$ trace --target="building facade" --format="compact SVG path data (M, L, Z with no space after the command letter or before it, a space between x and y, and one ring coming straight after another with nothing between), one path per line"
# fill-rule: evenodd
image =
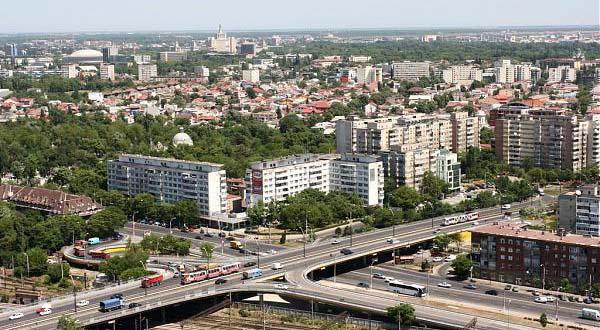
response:
M115 68L114 64L101 63L99 71L100 77L100 79L110 80L114 80L115 78Z
M577 77L575 68L568 66L559 66L556 68L548 68L548 83L561 82L575 82Z
M160 202L172 203L182 200L188 199L196 202L201 215L210 216L227 213L227 196L226 175L223 165L203 162L193 162L174 159L125 154L120 156L117 160L108 161L107 180L108 190L115 190L129 196L145 193L151 194Z
M480 140L480 131L481 129L479 119L478 117L470 117L467 112L453 112L450 119L452 126L452 152L459 153L466 152L468 148L479 148Z
M356 193L368 206L379 205L383 205L384 193L384 185L383 164L377 157L364 155L346 154L330 161L330 172L329 176L330 182L330 190L344 192L350 194Z
M480 278L523 285L543 284L547 288L557 289L563 279L568 279L572 285L582 291L588 288L591 284L600 281L600 242L595 238L578 235L548 232L533 230L507 223L499 223L471 229L472 253L474 264L473 273Z
M214 37L210 37L208 40L209 49L214 52L227 53L237 53L237 40L232 37L227 37L227 35L222 29L221 25L219 25L219 29L217 33Z
M392 63L392 76L394 80L403 81L417 81L421 78L430 76L430 62L413 62L405 61L403 62L396 62Z
M157 68L157 64L139 64L138 67L138 80L143 81L149 81L153 78L158 76Z
M458 66L453 66L442 71L443 80L447 83L452 83L456 84L465 81L482 81L483 77L483 71L479 68L472 66L467 66L462 65Z
M260 73L259 69L248 69L246 70L242 70L242 80L248 82L252 83L256 83L260 82Z
M559 227L569 232L581 235L600 237L600 186L596 185L585 185L580 187L574 192L569 192L559 195L558 215Z

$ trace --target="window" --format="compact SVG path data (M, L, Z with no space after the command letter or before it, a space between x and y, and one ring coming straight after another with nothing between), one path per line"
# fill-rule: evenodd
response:
M513 260L513 256L511 255L509 255L508 258L509 261L512 261Z
M500 255L500 259L503 260L505 260L505 255Z

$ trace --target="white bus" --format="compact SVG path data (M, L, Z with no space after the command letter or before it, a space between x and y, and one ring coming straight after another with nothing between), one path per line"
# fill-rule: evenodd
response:
M388 290L396 293L414 296L417 297L423 297L427 295L427 291L425 287L420 285L414 284L409 284L398 281L390 281L388 284Z
M444 218L444 223L443 221L442 226L447 226L477 220L479 217L479 213L475 212L471 212L473 213L468 213Z
M597 321L600 321L600 311L588 308L583 308L580 314L581 318Z

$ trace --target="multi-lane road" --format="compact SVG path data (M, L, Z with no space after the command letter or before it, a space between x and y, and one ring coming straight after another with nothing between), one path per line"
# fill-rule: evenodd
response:
M278 271L291 283L287 294L374 312L380 312L402 300L402 296L390 297L388 293L377 290L365 290L358 292L353 289L330 287L324 288L324 284L308 280L307 275L309 271L329 266L335 263L365 255L370 255L391 249L395 246L402 246L423 241L434 236L432 225L436 229L440 228L444 232L455 232L473 227L470 223L444 227L440 227L443 217L411 223L398 226L394 229L388 228L355 235L350 246L350 240L344 241L338 245L331 245L329 241L306 246L306 259L302 249L285 250L275 255L261 257L262 264L266 277L275 273L267 268L274 261L284 263L285 271ZM129 302L139 302L146 306L155 306L156 302L182 301L195 298L189 293L206 291L216 287L212 281L183 286L175 279L166 281L160 287L149 289L146 296L142 288L131 288L122 292ZM73 303L64 302L53 306L53 314L43 317L38 316L29 310L21 320L8 321L6 313L1 316L0 329L49 328L55 323L60 315L73 313ZM451 309L441 313L432 312L435 308L417 303L417 316L425 321L452 322L456 325L464 325L477 314L460 313ZM256 281L246 281L242 283L240 274L230 275L228 284L220 286L222 290L249 291L272 290L272 284L261 284ZM84 322L98 320L107 315L97 311L98 302L119 289L89 297L90 305L77 312L77 318ZM481 210L479 223L498 220L503 217L500 208ZM506 320L501 316L499 320L480 318L478 322L478 328L496 328ZM344 247L353 249L354 254L346 256L338 252ZM385 241L395 232L398 243L393 245ZM497 297L479 297L483 300L497 300ZM513 212L527 205L513 206ZM120 316L121 312L115 312L114 317ZM568 317L566 308L563 316ZM515 309L519 305L515 301ZM530 316L540 316L538 313ZM186 234L178 232L177 235Z

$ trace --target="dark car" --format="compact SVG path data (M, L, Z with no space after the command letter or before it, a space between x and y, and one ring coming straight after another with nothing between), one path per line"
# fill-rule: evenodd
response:
M359 287L365 288L369 288L371 286L367 283L364 282L360 282L356 285Z
M498 292L495 290L488 290L484 292L486 293L485 294L496 296L498 295Z
M196 235L194 238L198 240L202 240L204 238L200 235Z
M203 235L206 237L214 237L215 235L213 233L207 232Z
M219 232L218 236L222 238L226 237L226 233L224 232Z
M256 266L256 262L250 261L251 262L246 262L244 265L244 267L252 267Z
M347 248L345 248L340 251L340 252L345 255L349 255L353 253L353 251Z
M121 293L117 293L112 295L111 294L110 299L123 299L123 294Z
M222 278L220 278L216 280L215 283L217 285L219 285L227 283L227 280Z
M128 307L128 308L133 309L131 308L141 307L142 305L141 303L133 302L129 304Z

